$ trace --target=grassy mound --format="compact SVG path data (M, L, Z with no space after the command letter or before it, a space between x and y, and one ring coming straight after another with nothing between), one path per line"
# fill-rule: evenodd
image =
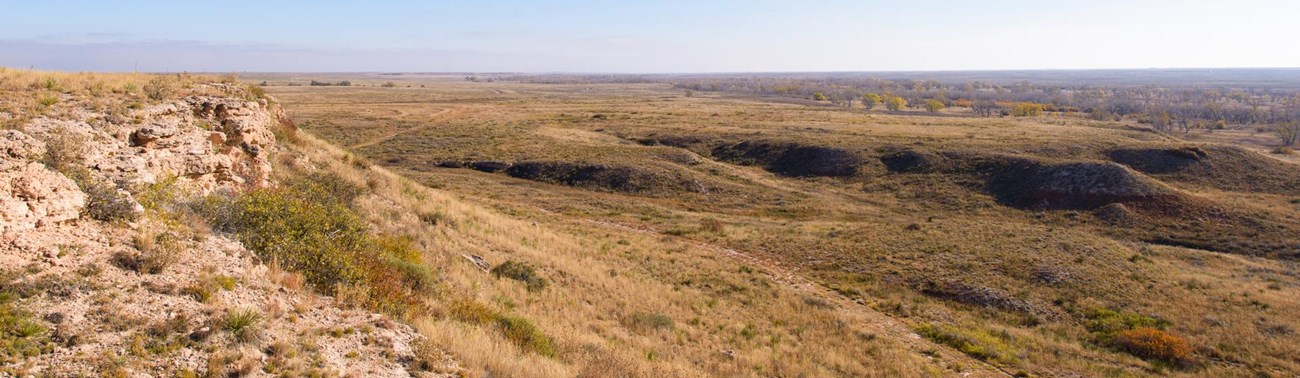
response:
M907 150L890 152L880 157L881 161L890 172L899 173L926 173L946 171L950 169L952 164L942 155L929 151Z
M1093 209L1113 203L1127 203L1146 208L1168 208L1189 201L1186 195L1158 181L1116 163L1086 162L1046 163L1025 159L1013 159L1000 169L993 172L988 181L987 188L1000 202L1017 207L1064 209Z
M867 162L862 156L855 152L844 148L772 141L743 141L738 143L724 144L713 148L711 152L712 156L721 160L743 165L762 166L769 171L786 176L802 177L819 176L844 177L857 175Z
M504 170L507 175L518 178L564 185L621 192L648 194L699 190L698 185L681 173L676 173L662 167L582 163L558 161L528 161L515 164Z
M1199 146L1136 148L1110 150L1107 154L1111 160L1139 171L1172 180L1207 186L1228 191L1262 192L1287 195L1300 194L1300 166L1277 160L1239 147L1238 146Z

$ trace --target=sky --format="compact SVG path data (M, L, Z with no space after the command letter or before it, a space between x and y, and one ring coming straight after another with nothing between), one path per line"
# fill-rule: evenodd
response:
M0 66L74 71L309 72L545 72L624 73L888 71L1141 68L1300 67L1300 50L1292 42L1300 33L1300 1L1282 0L1092 0L1088 1L958 0L801 0L528 1L524 0L436 1L60 1L0 0Z

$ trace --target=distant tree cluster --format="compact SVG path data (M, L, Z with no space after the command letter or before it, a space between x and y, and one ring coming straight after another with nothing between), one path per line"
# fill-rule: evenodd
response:
M310 86L350 86L353 84L346 80L337 82L325 82L313 80L310 82Z
M1146 79L1122 79L1109 72L1100 77L1093 73L1015 73L1039 81L997 79L995 74L936 74L945 81L904 78L912 75L901 74L889 79L858 74L756 74L747 76L698 74L630 75L572 75L558 74L502 76L494 80L550 84L610 83L638 84L643 83L671 84L680 90L744 93L802 98L842 107L872 110L882 107L889 111L922 110L933 112L964 112L983 117L1032 117L1049 115L1087 118L1103 121L1127 121L1145 124L1163 132L1209 131L1234 127L1273 132L1286 146L1300 143L1300 83L1293 78L1298 75L1282 69L1262 72L1186 71L1153 71L1139 73ZM478 81L485 79L471 76L465 80Z
M1164 132L1221 129L1233 125L1256 125L1276 133L1285 145L1295 145L1300 123L1300 89L1280 86L1254 85L1235 85L1203 86L1197 84L1175 83L1165 86L1156 85L1036 84L1026 81L999 83L984 81L942 82L935 80L890 80L862 77L820 77L788 78L770 76L766 77L745 77L663 78L680 89L696 91L720 91L803 97L847 107L859 106L870 111L882 105L889 111L916 109L938 112L951 108L968 109L970 113L985 117L1031 117L1049 114L1073 115L1099 120L1132 120ZM641 77L626 77L622 81L647 81Z

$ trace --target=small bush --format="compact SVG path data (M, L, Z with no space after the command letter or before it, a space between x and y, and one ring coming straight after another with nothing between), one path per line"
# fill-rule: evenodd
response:
M260 86L252 85L247 86L249 96L250 96L249 100L255 101L261 99L267 99L268 98L264 88Z
M38 98L38 103L44 107L49 107L57 104L59 100L58 96L54 95L43 95Z
M357 284L363 279L363 271L358 263L367 241L367 228L364 222L346 206L355 190L343 189L334 180L313 176L302 180L294 180L279 188L257 190L233 198L211 197L198 205L198 211L208 217L214 228L233 233L247 246L265 259L277 261L283 268L303 272L309 284L323 292L332 293L336 286Z
M408 238L384 235L372 235L368 226L352 207L352 202L365 190L336 176L317 173L289 180L279 187L262 189L231 197L212 196L194 205L196 212L203 215L215 229L233 234L251 250L267 261L274 261L284 269L301 273L311 287L317 291L338 296L340 299L398 316L405 316L411 310L418 309L421 301L418 291L429 289L434 285L434 274L423 264L421 253Z
M31 314L15 307L12 302L17 298L14 294L7 292L0 292L0 365L7 365L22 362L32 357L51 352L54 348L49 339L47 329L33 318Z
M1117 311L1106 308L1096 308L1089 311L1085 316L1088 320L1086 327L1097 339L1101 344L1109 344L1116 335L1120 332L1137 328L1149 328L1162 329L1168 325L1166 321L1127 311Z
M1168 325L1167 321L1127 311L1118 311L1105 308L1095 308L1084 315L1090 320L1086 323L1087 330L1093 335L1095 342L1101 345L1109 346L1145 359L1162 361L1182 365L1190 364L1191 348L1184 338L1163 331Z
M252 341L260 337L260 331L257 327L261 320L261 315L253 309L245 309L243 310L233 311L227 314L222 328L232 334L237 341L246 342Z
M235 278L223 275L217 275L210 277L201 277L193 283L180 290L182 294L189 296L201 303L208 303L217 292L223 290L233 290L237 285L237 281Z
M555 352L551 339L540 331L533 323L526 319L520 317L508 316L503 316L498 321L498 325L506 337L520 347L546 357L555 357Z
M137 210L136 203L129 193L121 190L112 183L82 175L80 180L75 179L87 196L86 212L91 218L106 222L133 221L137 220L140 214Z
M213 287L200 281L181 289L181 294L188 296L201 303L209 303L215 292Z
M120 190L113 183L93 177L85 165L85 155L88 149L88 138L84 135L65 129L59 129L52 132L53 137L46 141L47 149L42 161L46 166L60 172L75 182L87 195L86 213L94 219L108 222L136 220L138 216L134 201L129 194Z
M1114 337L1113 345L1126 352L1145 359L1163 361L1183 365L1191 362L1192 349L1186 339L1154 328L1137 328L1120 332Z
M75 180L74 175L80 174L84 167L88 138L84 135L60 128L55 130L51 133L52 137L46 140L46 153L42 160L43 164L50 168L61 172Z
M447 225L452 225L452 220L442 212L434 211L435 212L420 213L419 217L421 221L432 226Z
M511 260L494 267L491 271L497 278L505 277L511 279L522 282L526 285L527 290L531 292L541 291L545 288L547 284L546 280L538 275L534 268L524 263Z
M542 332L530 321L521 317L505 315L490 307L471 300L459 300L453 302L450 309L451 317L464 322L479 325L494 325L502 331L505 337L518 346L544 356L554 357L555 351L550 338Z
M154 274L160 273L167 267L174 263L186 246L182 240L169 233L161 233L157 234L139 234L133 240L138 253L120 252L114 257L114 263L123 268L141 273Z
M149 99L156 101L160 101L168 99L175 95L177 89L172 79L167 76L156 76L143 86L143 91Z

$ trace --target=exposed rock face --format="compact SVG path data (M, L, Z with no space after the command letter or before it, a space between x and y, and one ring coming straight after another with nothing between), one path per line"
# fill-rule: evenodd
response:
M136 184L149 184L168 176L181 176L205 193L224 187L262 186L267 184L272 166L266 156L275 145L275 138L270 129L276 117L265 104L235 98L191 97L186 99L150 106L132 114L139 123L103 121L120 117L100 117L92 113L80 119L60 119L39 118L24 127L29 133L42 139L76 137L84 140L87 168L113 182Z
M31 229L37 227L76 219L86 202L86 197L74 182L61 174L48 169L42 164L32 161L43 156L46 150L44 143L16 130L0 130L0 234Z
M0 170L0 234L9 232L28 230L33 228L77 219L82 209L86 204L86 196L73 181L59 173L48 169L40 163L30 162L8 169ZM5 165L16 164L8 161Z
M264 101L256 102L235 98L197 96L138 109L125 116L93 112L89 107L79 107L56 118L40 117L23 126L23 130L0 130L0 234L75 220L87 205L87 197L78 184L57 170L74 169L87 180L109 183L129 189L157 182L160 178L176 176L200 195L222 188L235 189L268 184L271 166L267 153L275 147L275 138L270 128L277 117ZM57 160L58 168L45 165Z
M88 100L65 94L59 108L22 126L22 130L0 130L0 273L24 272L0 277L0 291L32 287L6 307L43 331L26 339L39 346L22 355L0 354L0 371L46 376L80 376L105 374L104 355L122 361L122 368L111 375L134 376L174 375L187 370L219 377L250 374L405 377L414 355L415 330L368 311L341 308L332 300L303 289L302 277L270 269L252 253L226 235L208 234L207 226L148 216L122 219L97 216L105 204L128 203L145 212L130 193L141 193L143 186L171 177L186 194L201 195L224 189L237 191L270 184L270 157L277 147L271 128L279 115L266 104L237 98L196 96L117 114L98 113ZM255 314L247 332L232 331L227 320L241 313ZM218 83L211 92L226 93ZM126 353L143 349L160 352Z

